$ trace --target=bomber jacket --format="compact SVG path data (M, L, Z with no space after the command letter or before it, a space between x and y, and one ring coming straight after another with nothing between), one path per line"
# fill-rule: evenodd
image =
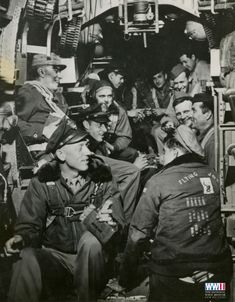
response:
M117 105L118 111L118 115L114 114L112 114L110 118L111 120L111 126L109 130L108 129L108 133L107 137L111 138L106 140L112 144L113 144L116 153L117 152L122 151L128 147L132 140L132 131L128 117L126 112L120 105L115 102L116 107Z
M210 168L198 159L189 154L179 157L167 165L149 180L144 190L131 222L128 241L125 252L125 259L121 276L122 283L127 280L136 265L140 246L140 244L152 238L150 269L158 274L177 276L188 276L197 270L201 269L210 271L212 273L223 269L224 271L228 268L231 259L230 250L226 241L220 213L219 182L215 171Z
M18 122L19 129L27 144L31 144L40 143L46 141L42 134L44 126L49 114L52 110L38 90L31 84L27 83L20 88L17 94L15 99L16 113L19 119ZM62 111L67 112L68 106L63 96L59 93L55 93L53 101Z
M77 245L82 234L87 229L79 220L79 215L75 215L69 218L64 215L65 211L65 207L71 207L76 211L80 211L90 204L93 197L95 188L97 184L94 180L87 175L85 184L74 194L64 179L60 174L60 177L52 181L40 181L38 177L34 177L31 181L23 199L15 228L15 234L21 235L24 240L25 246L38 247L44 246L53 248L65 253L76 253ZM112 209L112 215L119 225L124 226L124 221L119 192L117 191L116 186L112 181L106 181L101 183L94 202L95 206L99 207L108 199L113 200Z

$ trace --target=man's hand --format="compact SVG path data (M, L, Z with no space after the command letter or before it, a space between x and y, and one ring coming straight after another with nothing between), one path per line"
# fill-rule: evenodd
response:
M5 247L4 248L6 256L11 256L11 255L19 253L22 248L24 245L23 239L21 235L15 235L15 236L11 238L5 243Z
M106 141L105 140L105 145L107 149L109 154L113 152L114 150L114 146Z
M106 222L110 225L115 226L116 224L113 220L112 215L111 217L112 212L112 208L111 210L110 207L112 204L112 200L107 200L99 211L97 215L97 219L101 222Z
M131 117L141 121L142 120L145 118L145 113L144 115L143 109L132 109L127 111L128 117Z
M93 204L90 204L89 206L85 208L82 214L80 215L79 220L82 221L96 208Z
M142 170L147 167L148 163L148 161L145 155L144 154L140 154L135 160L133 163L138 169Z
M155 108L153 109L152 110L152 111L155 116L159 116L165 114L166 110L167 109L161 108Z

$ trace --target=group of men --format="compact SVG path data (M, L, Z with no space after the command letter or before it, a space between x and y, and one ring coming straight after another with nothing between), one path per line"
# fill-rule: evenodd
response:
M127 290L135 276L140 257L147 246L147 252L152 251L149 263L150 288L149 301L196 301L204 301L203 287L205 282L226 282L228 290L232 272L231 253L225 238L220 212L220 200L218 178L214 169L206 164L204 157L211 137L208 133L213 129L213 98L203 93L196 94L193 98L187 95L168 100L163 98L165 103L172 102L172 111L180 125L167 131L163 140L162 167L145 185L140 200L137 200L141 170L148 165L146 158L130 147L132 133L127 114L115 99L116 90L123 82L123 76L118 68L110 69L106 72L106 79L96 83L91 92L91 106L80 113L74 122L67 115L67 105L62 95L56 93L60 77L60 71L65 67L56 55L49 58L43 55L35 55L32 62L34 80L26 83L18 92L16 99L16 109L19 119L18 127L30 150L34 152L36 159L43 163L30 183L22 202L15 227L15 235L5 243L6 255L19 255L14 265L8 296L8 302L34 302L43 301L50 293L72 284L77 294L77 301L86 302L96 301L108 281L110 265L121 248L125 247L123 261L119 267L120 285ZM186 57L182 56L182 64L173 70L175 91L181 83L175 80L186 71L183 65ZM156 96L161 109L161 104L158 90ZM166 75L160 72L160 77L166 80ZM158 84L156 75L156 88L163 89ZM195 56L190 56L191 60L196 62ZM208 164L212 155L208 152ZM230 297L227 290L225 299ZM168 112L164 112L164 116L169 117Z
M197 59L194 53L189 50L182 50L179 55L179 59L181 63L173 67L170 73L170 79L172 82L172 92L169 88L170 85L167 79L167 74L162 70L158 71L153 77L154 86L155 86L153 94L155 97L157 105L160 109L163 116L160 122L161 126L158 125L153 127L152 134L155 138L158 148L159 153L162 153L163 149L163 141L167 134L164 128L177 126L178 125L184 124L193 129L198 137L198 139L205 151L206 160L211 168L215 168L215 155L214 132L214 101L212 95L206 92L206 84L211 81L210 74L210 67L205 61Z

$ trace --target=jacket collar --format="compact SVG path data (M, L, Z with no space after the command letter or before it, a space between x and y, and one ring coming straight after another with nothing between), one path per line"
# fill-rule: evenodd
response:
M198 163L205 164L203 158L195 154L191 153L188 153L183 155L179 157L178 157L169 163L161 169L161 171L165 171L167 169L171 167L180 165L186 163L191 163L195 162Z

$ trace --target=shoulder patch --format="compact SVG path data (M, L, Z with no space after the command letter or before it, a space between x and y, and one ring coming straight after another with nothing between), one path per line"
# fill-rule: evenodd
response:
M203 193L206 194L213 194L214 192L214 190L211 179L208 177L204 177L206 178L200 178L200 181L203 187Z

